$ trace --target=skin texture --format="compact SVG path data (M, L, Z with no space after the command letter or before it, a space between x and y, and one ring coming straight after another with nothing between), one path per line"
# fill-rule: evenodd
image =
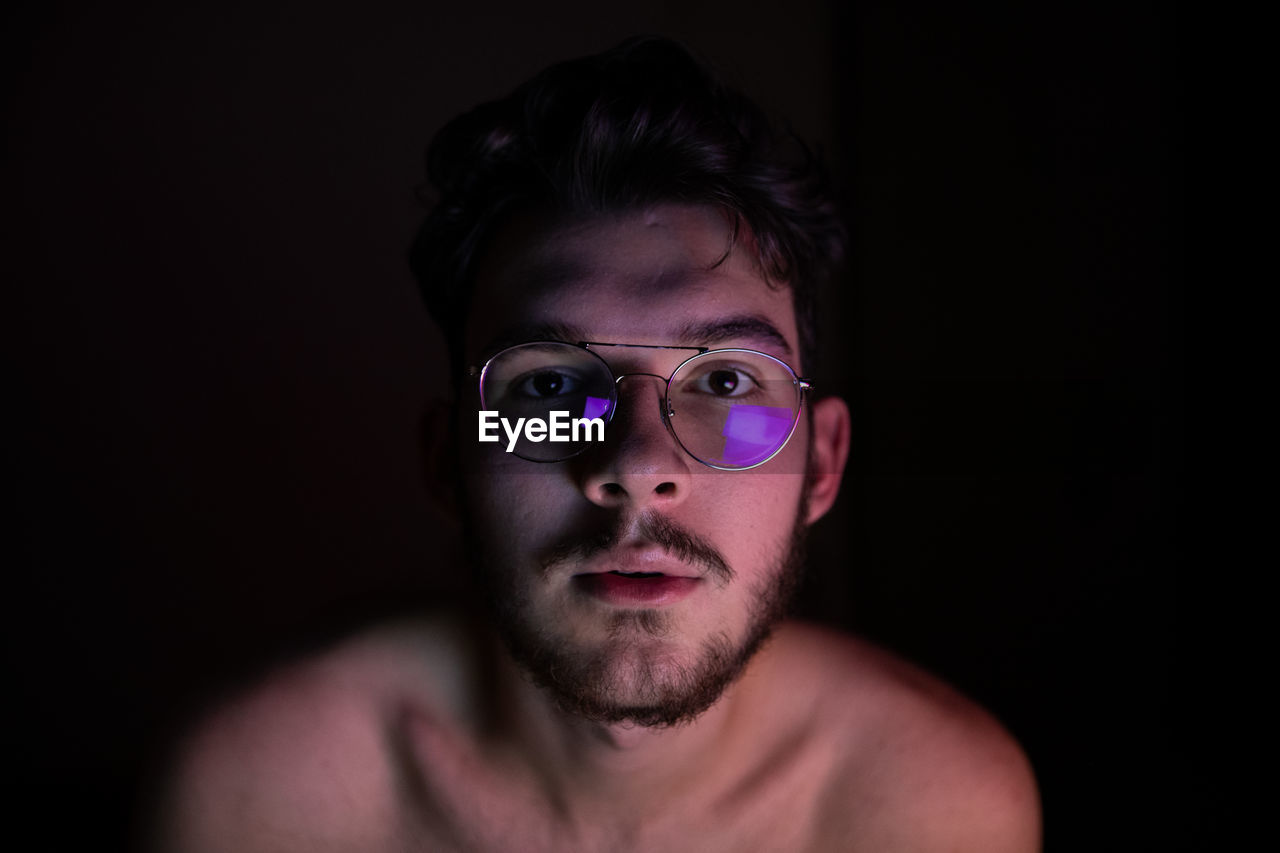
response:
M1034 781L1020 749L988 715L931 677L859 640L805 625L785 623L711 706L680 726L641 726L639 708L686 693L690 674L708 670L708 648L743 649L769 620L759 604L785 575L793 534L822 516L835 499L848 447L848 412L838 399L806 406L807 421L778 456L750 472L714 472L684 454L659 418L660 381L628 380L606 442L569 462L539 466L474 440L476 399L462 398L456 430L440 425L430 467L437 491L465 521L476 562L497 602L501 632L463 618L423 619L379 628L281 671L209 716L184 742L155 835L159 849L184 851L353 850L707 850L1032 851L1039 848L1039 813ZM516 222L495 242L480 270L466 348L475 365L514 337L751 347L796 365L797 339L789 292L764 280L717 210L669 205L581 222ZM635 565L698 579L690 593L672 602L636 608L584 594L577 575ZM555 651L559 673L585 659L592 665L566 677L610 710L585 715L520 669L531 642ZM639 349L609 356L615 371L668 375L682 355ZM658 517L723 558L727 574L666 545L652 531ZM724 340L688 340L727 318L741 319ZM609 543L595 550L572 547L584 541Z

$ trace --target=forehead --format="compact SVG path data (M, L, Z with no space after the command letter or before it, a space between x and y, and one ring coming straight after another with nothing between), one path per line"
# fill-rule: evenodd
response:
M731 225L719 210L703 206L661 205L650 208L588 219L547 223L528 217L511 224L498 235L478 265L466 338L467 357L477 360L508 344L541 337L632 343L751 346L795 363L798 341L791 291L785 286L769 283L758 270L744 234L734 244ZM714 334L718 340L691 340L691 336Z

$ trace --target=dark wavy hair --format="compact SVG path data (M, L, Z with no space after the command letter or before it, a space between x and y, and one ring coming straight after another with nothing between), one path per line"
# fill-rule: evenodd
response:
M811 371L816 361L816 293L844 256L845 231L835 211L826 174L817 158L793 134L777 132L753 101L726 86L712 69L679 44L660 37L633 38L606 52L553 65L501 100L486 103L454 119L440 131L427 150L427 174L438 200L420 228L411 248L410 262L429 311L445 333L456 377L462 366L462 337L477 256L501 225L520 212L535 208L572 218L670 202L716 205L730 216L736 241L747 228L760 270L772 281L791 287L798 322L803 369Z

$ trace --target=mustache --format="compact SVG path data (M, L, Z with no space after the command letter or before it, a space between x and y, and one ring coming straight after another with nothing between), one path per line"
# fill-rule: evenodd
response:
M632 532L640 540L658 545L665 553L726 583L733 579L735 573L714 545L668 518L652 511L639 515L631 525L621 518L617 524L592 536L575 536L553 545L539 555L538 563L540 571L544 576L563 563L587 560L614 547Z

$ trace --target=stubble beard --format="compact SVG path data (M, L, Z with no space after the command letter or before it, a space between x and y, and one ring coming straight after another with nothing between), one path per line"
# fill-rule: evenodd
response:
M574 644L547 624L539 624L526 595L513 594L516 586L504 576L498 560L488 555L473 529L467 529L468 545L496 627L510 654L534 684L543 689L561 710L595 722L653 727L673 727L691 722L713 705L739 676L789 610L802 575L805 557L807 494L802 497L790 530L776 546L772 565L745 597L751 604L745 632L736 640L726 631L718 631L705 638L692 657L673 652L669 640L676 629L671 613L659 608L620 610L611 614L605 642L586 647Z

